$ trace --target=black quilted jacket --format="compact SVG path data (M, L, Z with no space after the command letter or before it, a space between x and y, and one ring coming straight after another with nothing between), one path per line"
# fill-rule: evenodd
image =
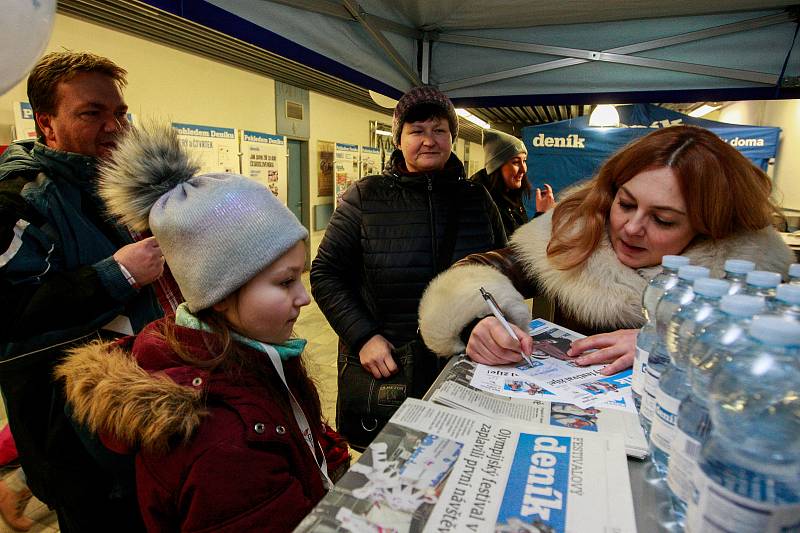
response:
M408 173L400 150L395 150L383 174L365 177L350 187L332 216L311 269L311 285L314 298L331 325L352 354L357 354L363 344L376 334L381 334L397 347L413 339L417 329L417 308L424 289L437 273L436 260L443 243L448 213L458 199L458 229L454 251L448 265L472 253L504 247L506 237L498 211L484 187L465 179L463 164L452 154L443 170L431 173Z

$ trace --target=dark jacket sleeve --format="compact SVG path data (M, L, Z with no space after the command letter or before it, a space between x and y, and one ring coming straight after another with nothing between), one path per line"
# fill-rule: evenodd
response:
M487 190L483 188L486 203L495 239L492 248L496 249L505 247L508 239L503 222L502 217L496 204Z
M5 342L27 339L47 332L45 343L68 339L94 329L103 324L97 323L113 318L137 292L128 283L111 256L92 265L85 265L73 270L65 270L60 255L60 244L54 236L55 230L18 194L23 178L8 178L0 181L0 291L3 295L3 304L0 308L0 341Z
M361 347L374 335L380 333L380 328L363 298L360 288L363 283L363 252L361 244L362 220L361 198L358 184L354 184L344 194L340 204L333 213L315 259L312 264L310 279L313 297L333 329L353 353L357 354Z

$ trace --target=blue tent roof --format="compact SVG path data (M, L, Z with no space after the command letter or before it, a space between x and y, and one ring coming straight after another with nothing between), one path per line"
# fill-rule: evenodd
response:
M528 150L528 178L534 188L548 182L556 193L577 182L591 178L604 160L629 142L647 134L653 129L682 124L696 125L709 129L737 149L762 169L766 170L769 159L775 157L781 128L729 124L689 116L651 104L636 104L617 107L620 117L621 128L605 128L589 127L589 116L537 126L523 127L522 136ZM529 212L534 212L533 200L527 205Z

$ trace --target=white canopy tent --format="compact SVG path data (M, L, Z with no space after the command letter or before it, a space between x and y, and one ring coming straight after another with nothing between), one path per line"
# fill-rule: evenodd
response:
M773 95L796 86L800 68L800 54L796 40L798 10L784 0L684 1L634 0L543 2L519 0L488 1L460 0L415 1L341 0L210 0L206 3L321 55L372 80L366 88L395 97L414 84L433 83L463 105L510 104L529 102L531 98L570 94L592 96L688 91L722 95L729 93ZM304 62L302 54L291 58ZM280 43L272 50L281 54Z
M98 0L61 0L58 10L73 13L268 75L285 82L370 107L378 107L367 90L395 99L414 84L431 83L445 91L459 108L502 108L524 125L540 121L531 119L532 106L613 102L687 102L800 97L800 44L797 39L799 8L787 0L626 0L545 2L534 0L436 0L125 0L111 3ZM552 119L570 118L569 109Z

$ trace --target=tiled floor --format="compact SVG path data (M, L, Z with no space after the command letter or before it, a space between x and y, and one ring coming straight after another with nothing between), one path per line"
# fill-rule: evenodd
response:
M337 388L337 372L336 361L337 337L326 321L316 304L313 300L310 305L303 309L295 327L295 333L300 337L308 339L308 343L304 357L309 374L315 379L321 398L323 413L333 427L335 420L335 411ZM59 531L56 515L37 499L33 497L26 510L26 515L37 522L30 531L51 533ZM13 530L0 519L0 533L12 532ZM303 277L303 282L308 290L309 285L307 272ZM2 420L0 426L5 423L5 414L2 410Z

